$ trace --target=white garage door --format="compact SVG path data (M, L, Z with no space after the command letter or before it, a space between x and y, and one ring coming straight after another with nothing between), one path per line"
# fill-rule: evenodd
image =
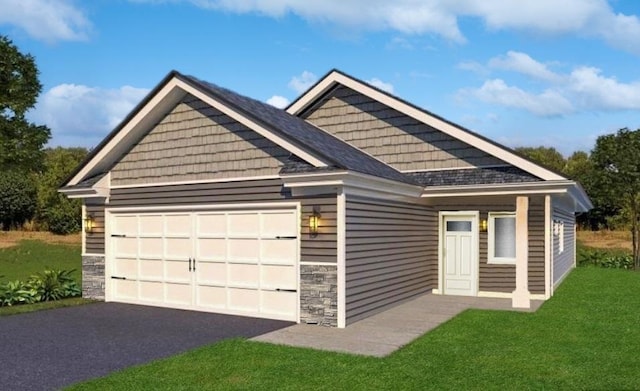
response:
M110 253L107 269L109 300L124 302L297 321L298 296L297 292L298 224L297 210L259 210L155 213L112 213L109 227Z

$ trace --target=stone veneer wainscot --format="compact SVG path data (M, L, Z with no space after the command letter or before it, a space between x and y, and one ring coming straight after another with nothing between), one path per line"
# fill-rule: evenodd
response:
M325 326L337 327L337 267L334 265L300 265L300 323L317 324Z

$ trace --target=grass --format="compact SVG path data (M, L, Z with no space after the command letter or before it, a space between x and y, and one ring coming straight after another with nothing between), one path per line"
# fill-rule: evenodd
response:
M582 243L586 247L602 249L611 249L626 252L630 252L632 248L631 232L627 230L621 231L611 231L607 230L595 231L581 230L577 232L577 236L578 242Z
M13 280L26 280L31 275L43 271L47 268L68 270L75 269L74 275L79 282L80 277L81 263L81 249L80 245L72 244L66 244L48 243L41 240L23 239L12 246L0 249L0 277L0 283Z
M5 316L27 313L43 310L67 307L91 303L96 302L93 300L85 299L78 297L74 298L70 298L61 300L45 302L41 302L33 304L23 305L18 305L7 307L0 307L0 317Z
M238 339L226 341L142 366L130 368L103 378L74 386L72 390L112 389L118 390L143 389L187 390L194 389L268 389L288 390L309 389L420 389L640 389L638 355L640 345L640 273L626 271L585 267L574 270L553 297L535 313L468 310L392 355L381 359L272 345Z

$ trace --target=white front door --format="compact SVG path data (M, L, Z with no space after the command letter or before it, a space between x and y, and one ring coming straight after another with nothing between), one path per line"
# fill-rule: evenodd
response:
M109 229L110 253L107 266L108 300L133 303L297 321L298 296L297 292L298 278L297 264L299 219L296 209L142 213L113 213Z
M443 217L442 250L442 259L441 264L443 271L443 293L449 295L477 296L477 291L478 279L477 275L478 265L477 232L477 217L474 215L446 215Z

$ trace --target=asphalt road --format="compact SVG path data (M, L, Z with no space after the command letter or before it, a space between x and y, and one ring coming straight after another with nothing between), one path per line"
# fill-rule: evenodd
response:
M0 318L0 390L46 390L57 389L81 381L102 376L114 371L176 354L184 351L232 337L251 337L289 326L293 323L271 320L113 303L98 303L10 316Z

